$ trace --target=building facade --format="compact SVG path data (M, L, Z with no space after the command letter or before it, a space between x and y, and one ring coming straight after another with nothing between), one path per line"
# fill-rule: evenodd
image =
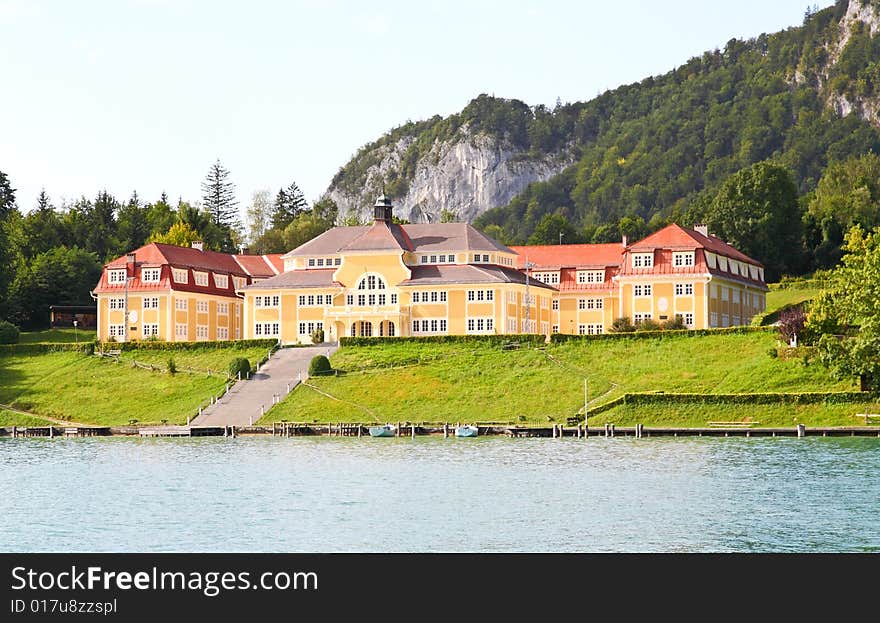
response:
M685 327L697 329L743 325L765 308L764 266L707 232L704 227L689 229L673 224L635 243L505 247L465 223L393 224L391 202L380 196L371 226L334 227L286 254L266 256L233 255L153 243L107 264L93 295L97 299L99 339L188 341L269 338L288 344L312 342L321 332L327 342L344 336L379 337L486 334L599 334L608 332L617 318L628 318L632 323L680 321Z
M528 261L530 276L556 286L559 291L553 302L552 331L573 334L594 334L608 332L616 318L626 318L636 325L649 320L661 323L679 320L686 328L698 329L748 325L754 315L764 311L767 291L763 265L710 234L703 225L690 229L672 224L639 241L628 244L558 245L512 247L519 257L517 267L525 271Z
M343 336L376 337L487 334L549 333L553 286L536 281L528 283L525 275L516 268L517 254L465 223L417 224L393 224L391 202L381 196L374 209L374 223L367 226L335 227L283 256L284 273L243 287L245 338L276 337L283 343L308 343L317 329L323 332L326 340L334 341Z
M256 281L278 275L284 268L279 255L269 256L232 255L203 250L199 242L188 248L156 243L151 243L105 265L100 280L92 294L97 304L97 338L103 341L123 341L153 339L168 341L204 341L241 339L244 333L242 298L235 292Z

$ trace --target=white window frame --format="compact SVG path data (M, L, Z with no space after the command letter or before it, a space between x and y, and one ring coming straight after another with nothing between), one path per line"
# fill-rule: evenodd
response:
M653 264L654 254L652 253L632 253L632 268L653 268L654 262Z
M172 268L172 280L176 283L188 284L188 269Z
M197 271L193 271L194 281L194 285L204 287L209 287L209 274L206 272Z
M675 296L693 296L694 292L693 283L676 283L674 293L675 291Z
M143 326L143 337L158 337L159 333L159 324L154 323L147 324L146 322Z
M673 266L677 268L680 267L693 267L695 264L695 253L691 250L686 252L673 252Z
M124 284L126 281L126 277L127 269L108 269L108 284Z
M215 287L222 289L228 289L229 280L228 275L213 273L213 280L214 278Z
M188 306L188 299L184 298L175 298L175 311L188 311L189 307Z
M142 268L141 275L141 283L159 283L161 278L161 268Z
M639 298L646 298L652 296L652 284L634 284L633 289L633 296Z

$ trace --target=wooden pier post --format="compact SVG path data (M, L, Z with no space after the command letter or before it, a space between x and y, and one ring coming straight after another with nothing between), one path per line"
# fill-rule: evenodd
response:
M578 424L576 426L576 435L579 440L581 437L581 426L582 425Z
M610 436L613 438L615 435L615 425L616 424L612 423L610 425Z
M605 423L604 428L604 434L606 438L609 437L609 424L607 423Z
M18 427L14 426L12 428L12 437L15 438L17 437L17 428Z
M398 437L402 436L401 435L401 426L399 421L398 420L397 425L395 432L395 435Z
M585 420L583 432L584 432L584 439L587 439L589 435L589 429L587 421Z
M416 428L415 423L412 423L411 426L411 439L415 439L416 433Z
M806 428L804 424L800 423L798 424L797 425L797 436L800 438L805 437L806 432Z
M443 427L444 440L445 439L447 439L449 435L448 424L449 423L444 422Z
M54 426L49 426L49 435L50 439L54 437Z
M362 427L360 423L358 423L357 426L357 437L360 438L362 434Z

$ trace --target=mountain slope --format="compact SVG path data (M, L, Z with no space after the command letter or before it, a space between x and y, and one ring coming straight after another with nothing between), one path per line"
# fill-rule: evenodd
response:
M340 212L365 212L383 181L399 207L398 215L413 220L437 219L445 207L483 227L493 224L501 227L506 242L523 242L545 214L560 212L579 227L614 222L626 215L649 219L656 214L687 220L686 212L702 191L715 189L727 176L756 162L772 158L792 171L801 193L812 190L827 163L880 149L880 134L877 130L880 76L880 10L867 0L850 0L806 16L802 26L747 41L730 40L722 50L709 51L666 74L614 89L586 103L530 108L521 102L480 96L457 115L402 126L362 149L337 175L327 192L340 204Z

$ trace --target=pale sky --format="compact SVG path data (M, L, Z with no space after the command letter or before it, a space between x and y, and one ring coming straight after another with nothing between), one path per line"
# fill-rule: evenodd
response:
M457 112L481 92L522 100L530 105L589 100L604 90L666 72L709 49L720 48L731 38L748 38L802 24L806 0L740 0L722 3L703 0L606 1L343 1L58 0L0 0L0 169L11 177L22 210L30 210L41 187L45 187L56 204L105 189L124 201L135 188L144 200L154 201L164 189L171 199L199 200L201 182L216 157L229 169L243 210L255 189L282 187L295 180L311 202L324 192L333 176L358 148L401 123Z

